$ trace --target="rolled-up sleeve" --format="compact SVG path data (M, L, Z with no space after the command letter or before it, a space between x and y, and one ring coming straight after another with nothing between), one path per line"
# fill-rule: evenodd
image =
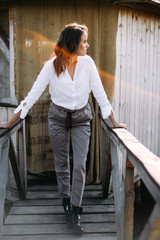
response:
M108 99L105 91L100 78L97 68L93 60L92 60L93 62L91 63L90 70L90 86L94 96L96 99L100 107L102 113L102 117L105 119L108 118L113 110Z
M43 67L37 78L32 87L31 90L25 98L15 110L14 112L15 114L21 111L20 118L24 119L26 116L28 112L34 104L37 101L44 91L47 85L49 84L50 80L50 70L49 66L50 62L47 62Z

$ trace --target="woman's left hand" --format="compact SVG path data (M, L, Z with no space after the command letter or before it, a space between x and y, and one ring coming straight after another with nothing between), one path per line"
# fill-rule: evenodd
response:
M112 122L113 126L117 128L125 128L126 129L127 128L126 124L120 123L117 122L114 116L113 111L111 111L111 113L109 117Z
M125 128L126 130L127 126L128 125L121 123L117 123L116 121L116 125L115 123L114 127L119 128Z

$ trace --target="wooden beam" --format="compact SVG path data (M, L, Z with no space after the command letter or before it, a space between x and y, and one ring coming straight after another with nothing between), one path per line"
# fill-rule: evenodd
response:
M15 38L16 40L15 33L16 35L15 22L15 8L13 7L14 8L9 8L9 33L10 37L9 41L10 57L10 96L13 104L17 104L16 93L16 60L16 45Z
M26 142L25 135L26 137L25 130L25 121L23 121L23 127L21 127L18 131L17 139L18 147L19 164L19 169L21 177L23 183L24 189L26 192L27 186L27 173L26 156Z
M134 190L134 168L130 166L133 166L129 164L128 163L128 159L126 159L126 165L124 170L125 172L125 177L123 174L124 188L122 192L122 195L124 195L123 199L125 200L123 202L124 206L124 210L123 208L124 214L124 240L132 240L133 238L133 225L134 207L134 195L135 197Z
M102 126L101 132L102 142L101 140L102 146L102 185L103 197L104 197L108 198L108 194L110 181L111 171L111 160L110 147L109 138L106 133L106 132Z
M112 166L112 170L113 188L114 193L115 211L116 217L117 235L117 240L122 240L123 238L122 239L123 234L121 214L121 205L122 201L120 189L121 189L120 181L119 170L118 156L117 149L116 145L111 141L110 143L111 149L111 154Z
M17 185L19 193L20 200L21 199L25 199L26 197L25 188L24 190L23 182L22 182L19 170L18 163L16 155L14 148L14 146L12 140L11 138L9 152L9 156L13 171L14 175Z
M144 229L140 236L139 240L159 240L160 238L160 204L156 204L154 207L154 208L147 223L146 224Z
M2 230L3 222L4 210L5 198L6 186L7 178L8 162L8 158L9 144L9 140L7 140L2 146L1 154L0 171L0 238L1 240Z
M9 62L9 50L1 37L0 35L0 49L6 60Z

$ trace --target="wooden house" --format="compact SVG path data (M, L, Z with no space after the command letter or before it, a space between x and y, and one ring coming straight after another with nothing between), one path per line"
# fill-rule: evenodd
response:
M50 57L59 32L63 25L74 21L86 24L89 30L89 43L90 47L88 53L94 60L99 70L105 90L113 106L116 117L119 121L127 123L128 130L132 132L141 142L157 155L160 155L160 123L159 119L160 115L160 72L159 68L160 60L160 5L158 0L152 1L136 0L90 0L86 1L72 0L61 1L43 0L37 1L25 0L9 1L1 0L0 5L0 79L1 83L0 94L0 102L4 103L17 104L27 95L33 84L45 61ZM27 118L27 154L28 170L32 172L38 172L52 170L54 169L52 150L49 139L47 118L47 114L50 103L50 99L47 89L40 99L30 111ZM87 181L101 182L101 157L99 140L98 107L93 98L91 98L90 102L94 116L92 124L92 133L89 157L88 176ZM0 120L6 120L8 114L2 116Z
M6 121L12 114L16 106L27 94L46 60L50 57L59 32L63 25L74 21L86 24L89 30L89 43L90 47L88 53L94 60L97 66L106 92L113 106L116 117L119 121L126 122L128 130L124 129L111 129L99 115L99 108L92 95L89 100L93 114L91 138L87 164L87 183L103 183L85 187L83 222L86 234L79 239L102 239L133 240L135 210L135 169L139 169L139 175L155 202L149 208L150 216L146 218L143 229L138 239L160 239L160 179L159 175L160 169L160 151L159 147L160 141L160 84L159 80L160 74L159 66L160 60L160 0L68 0L64 1L42 0L36 1L32 0L0 0L0 121ZM0 129L0 239L26 239L75 239L74 235L68 232L65 225L58 195L57 186L52 185L48 186L27 186L26 155L27 149L27 170L34 173L54 170L54 165L52 149L50 143L47 122L47 115L50 104L50 96L46 90L31 110L25 120L18 119L9 129ZM109 197L109 189L112 180L114 198ZM6 211L5 199L9 202L11 209ZM27 146L25 140L25 131L27 136ZM14 201L19 197L20 201Z

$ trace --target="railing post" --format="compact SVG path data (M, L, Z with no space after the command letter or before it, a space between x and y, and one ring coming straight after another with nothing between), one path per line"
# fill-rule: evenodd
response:
M135 197L134 190L134 168L132 164L129 161L127 157L127 152L126 155L126 159L124 159L123 175L122 188L122 199L123 207L122 209L124 217L123 226L124 236L123 240L133 240L133 229L134 211L134 195Z
M12 138L10 142L9 154L10 160L12 167L14 175L16 182L18 188L19 196L21 199L25 199L26 197L25 191L22 180L21 181L22 177L21 179L18 163L17 158L15 153L14 146L12 140Z
M115 202L116 221L117 225L117 239L124 240L133 240L133 226L134 204L134 168L132 164L128 161L127 155L127 151L121 146L120 150L122 155L122 180L119 175L120 169L119 170L120 159L118 159L118 150L116 145L111 139L111 150L112 168L113 186Z
M1 150L1 154L0 169L0 240L1 240L2 236L2 229L3 223L4 211L5 197L6 187L7 177L8 161L9 144L9 140L7 140L2 146Z
M23 121L23 127L18 130L17 142L18 146L18 151L19 167L20 174L23 184L24 188L26 191L27 185L27 175L26 158L26 148L25 131L25 121Z
M121 194L120 190L121 188L120 181L119 170L118 155L117 148L115 144L114 144L112 140L111 139L110 145L111 143L111 154L112 166L112 170L113 188L114 193L115 209L116 218L117 234L117 240L125 240L123 239L123 235L122 222L123 222L121 212L121 203L122 199L121 198Z
M102 125L101 131L101 135L102 141L101 139L102 147L102 185L103 197L104 197L108 198L108 194L110 181L111 171L111 162L110 147L110 143L109 138L105 130Z

